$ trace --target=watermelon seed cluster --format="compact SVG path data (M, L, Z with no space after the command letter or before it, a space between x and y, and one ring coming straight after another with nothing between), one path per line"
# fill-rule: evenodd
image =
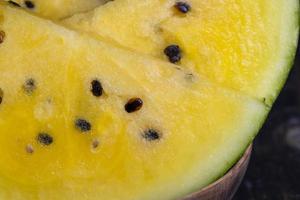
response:
M181 59L182 58L181 51L180 47L177 45L173 44L168 46L164 49L164 54L168 57L169 61L174 64L179 62ZM186 2L177 2L174 6L178 11L185 14L189 12L191 10L191 6Z
M169 58L170 62L175 63L180 61L181 57L181 51L178 45L170 45L165 49L165 53ZM138 98L130 98L124 107L127 113L132 113L138 111L142 108L143 104L142 99ZM104 91L101 82L96 79L91 82L91 92L95 97L99 97L103 95ZM89 132L92 127L91 123L84 119L80 118L75 121L75 127L82 132ZM148 129L142 134L143 138L148 141L152 141L160 139L160 133L153 129ZM53 143L53 137L46 133L39 133L37 137L37 141L41 144L47 146ZM24 91L29 94L33 93L36 88L36 81L32 78L28 78L25 82L23 86ZM30 1L25 1L26 8L32 9L36 6ZM0 30L0 44L4 42L5 36L5 32ZM99 140L94 139L91 146L95 149L99 146ZM34 151L32 145L27 145L26 148L27 153L33 153ZM3 91L0 87L0 104L2 103L3 95ZM20 5L10 0L9 3L15 6L20 6ZM180 2L176 5L181 7L186 5L181 5Z

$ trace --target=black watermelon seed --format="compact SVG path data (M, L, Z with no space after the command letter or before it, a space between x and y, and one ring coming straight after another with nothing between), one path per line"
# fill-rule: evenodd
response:
M33 2L28 0L24 2L27 8L32 9L34 9L35 6Z
M153 141L158 140L160 139L160 135L159 132L153 129L150 129L146 130L143 134L143 138L144 138L148 141Z
M44 133L39 133L37 137L37 141L43 145L49 145L53 143L53 139L52 136L48 135L50 134Z
M12 5L17 7L21 7L19 4L13 1L8 1L8 3Z
M103 92L103 88L101 83L99 83L101 82L97 80L93 80L91 83L91 92L92 92L94 96L98 97L102 96Z
M0 87L0 105L2 103L4 94L2 89Z
M1 30L0 31L0 44L4 42L5 36L5 32Z
M133 98L129 100L125 106L125 110L129 113L135 112L141 109L143 105L143 103L142 99L138 98Z
M83 119L77 119L75 123L76 128L78 129L82 132L87 132L91 130L91 124L87 121Z
M181 59L181 51L179 46L177 45L170 45L164 49L164 52L167 57L168 57L170 62L172 63L176 63L180 61Z
M27 80L26 80L25 84L23 86L24 90L28 93L32 93L36 88L35 80L31 78Z
M184 2L178 2L175 4L175 8L177 8L177 10L183 13L186 13L190 11L191 9L191 7L188 3Z

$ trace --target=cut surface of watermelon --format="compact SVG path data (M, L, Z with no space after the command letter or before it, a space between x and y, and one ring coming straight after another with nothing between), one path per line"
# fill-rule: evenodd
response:
M75 15L63 22L77 30L88 32L99 38L127 48L131 50L154 56L163 60L170 61L203 75L213 81L219 83L223 86L240 91L264 101L271 106L278 94L287 76L294 57L297 44L299 25L299 0L268 0L254 1L244 0L240 1L226 0L212 0L208 1L196 0L179 1L169 0L116 0L87 13ZM173 49L176 45L179 49Z
M0 199L7 199L131 199L175 199L205 186L224 174L239 157L257 133L270 109L262 102L243 94L211 82L201 75L191 74L189 70L160 60L122 49L94 39L87 35L70 30L11 6L0 4L0 28L1 32L0 55L0 178Z

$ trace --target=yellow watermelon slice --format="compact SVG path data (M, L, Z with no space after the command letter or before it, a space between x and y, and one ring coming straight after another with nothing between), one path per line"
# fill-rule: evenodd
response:
M0 199L71 199L100 199L111 200L120 199L129 200L178 199L189 193L204 187L224 174L235 162L254 138L261 126L270 108L260 97L218 81L183 62L184 58L172 65L165 57L159 57L136 49L126 50L124 45L111 38L105 38L93 30L87 34L74 31L28 13L13 6L0 3L0 160ZM273 75L278 76L290 69L285 58L281 70L273 70ZM267 86L274 95L279 87L269 84L272 78L268 77ZM288 31L286 38L295 39L293 29ZM288 52L279 51L291 56L294 52L290 48ZM115 2L109 2L102 7L109 8ZM290 21L296 21L294 14ZM284 80L282 76L277 85Z
M288 74L290 65L293 60L298 37L299 23L299 0L264 0L254 1L244 0L240 1L226 0L178 0L116 0L85 14L79 14L65 20L64 23L73 28L91 33L99 38L115 43L126 48L159 58L166 61L170 61L205 76L211 80L225 86L245 93L263 100L270 106L276 98Z

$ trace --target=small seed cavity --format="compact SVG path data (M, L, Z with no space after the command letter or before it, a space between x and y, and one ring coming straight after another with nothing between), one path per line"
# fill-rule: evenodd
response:
M129 113L130 113L138 111L142 108L143 104L143 103L142 99L138 98L132 98L126 103L125 108L125 110Z
M4 94L3 90L0 88L0 105L2 103Z
M30 78L31 79L26 80L25 84L23 86L23 90L24 88L25 92L29 94L33 93L33 92L36 88L36 84L34 79Z
M98 97L102 96L103 92L103 88L102 85L99 80L93 80L91 83L91 91L94 96Z
M4 31L0 30L0 44L3 43L6 35Z
M94 139L92 142L92 148L94 149L98 148L100 143L98 139Z
M164 49L164 52L167 57L168 57L170 62L172 63L176 63L180 61L181 59L181 51L179 46L177 45L170 45Z
M77 119L75 122L75 127L82 132L87 132L91 130L91 125L87 120L83 119Z
M188 13L191 9L191 7L188 3L184 2L178 2L175 4L175 8L179 11L183 13Z
M47 146L53 143L53 137L51 136L47 133L39 133L37 137L37 141L41 144Z
M34 3L31 1L28 0L24 2L27 8L30 9L34 9L35 7Z
M161 136L159 132L157 130L153 129L149 129L145 131L144 131L143 135L142 135L144 139L146 139L148 141L152 141L159 140Z
M25 149L27 153L31 154L34 153L34 149L32 145L28 144L29 145L26 145Z
M21 7L19 4L13 1L8 1L8 3L12 5L17 7Z
M189 73L185 74L185 79L190 82L194 82L196 79L195 75L192 73Z

